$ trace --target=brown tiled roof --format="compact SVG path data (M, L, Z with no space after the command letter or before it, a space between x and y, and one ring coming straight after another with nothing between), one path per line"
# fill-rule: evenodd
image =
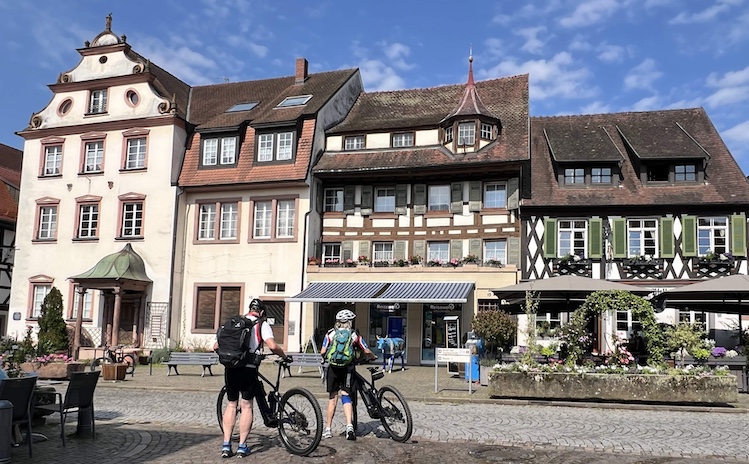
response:
M290 181L305 181L311 161L316 116L321 107L347 82L358 73L356 69L344 70L310 74L303 84L295 85L295 76L252 81L193 87L189 116L190 122L197 125L197 130L188 142L185 157L178 185L185 187ZM291 123L301 130L297 140L295 161L287 164L269 163L255 163L255 126ZM228 129L241 127L244 132L236 167L199 169L201 131L224 128ZM313 95L306 105L281 109L274 109L286 96ZM239 103L260 102L257 106L248 111L225 113L225 110Z
M449 168L452 164L461 166L510 161L528 160L528 139L527 132L528 110L528 74L506 78L477 82L476 88L488 110L501 120L501 133L499 138L475 154L452 154L441 146L416 147L407 149L368 150L344 152L327 151L316 164L312 171L319 174L377 170L386 171L401 168L437 166ZM437 128L441 120L452 111L464 92L465 85L446 86L402 91L362 93L344 121L330 130L328 134L376 132L422 128Z
M550 126L544 130L547 139L551 149L551 155L557 162L594 161L601 161L618 162L623 161L623 155L618 151L617 146L612 143L611 138L606 129L600 126L580 123L567 125Z
M357 71L356 69L342 70L310 74L303 84L295 85L295 76L205 86L193 87L189 115L190 122L197 125L197 130L237 127L248 120L253 124L269 124L295 121L301 117L314 116L319 110ZM301 95L312 95L311 99L304 105L279 109L274 109L285 97ZM259 104L249 111L226 113L224 112L237 103L259 102Z
M560 206L599 207L693 205L708 204L749 205L749 183L705 112L702 108L691 109L552 117L531 117L531 198L523 200L523 207L556 207ZM555 176L553 159L544 133L557 134L556 138L550 138L553 146L558 139L561 146L573 147L572 143L559 138L566 130L600 127L610 135L612 148L608 149L596 142L583 141L574 160L581 160L589 149L591 161L596 161L599 152L616 150L623 154L621 169L623 177L619 188L593 186L569 188L560 187ZM680 145L682 140L676 122L709 154L705 173L706 183L683 185L643 185L627 153L626 142L616 128L621 128L632 144L632 149L641 155L645 153L654 157L655 146L662 150L664 159L673 159L682 151L687 151L696 156L700 153L689 147ZM675 148L669 148L666 134L677 134ZM663 141L655 141L660 133Z

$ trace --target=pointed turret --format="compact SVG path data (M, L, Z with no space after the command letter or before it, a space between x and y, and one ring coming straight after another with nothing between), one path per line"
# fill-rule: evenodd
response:
M468 80L461 98L456 108L442 120L443 122L459 116L485 116L494 119L498 119L492 112L488 110L479 97L474 81L472 65L473 59L472 50L469 56L469 63Z

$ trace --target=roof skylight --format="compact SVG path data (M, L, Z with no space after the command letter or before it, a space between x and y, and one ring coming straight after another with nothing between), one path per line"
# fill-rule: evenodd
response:
M299 96L293 96L287 97L277 105L277 109L278 108L297 106L305 105L312 97L312 95L301 95Z
M248 111L252 109L256 106L257 106L259 102L248 102L246 103L239 103L234 105L225 111L226 112L235 112Z

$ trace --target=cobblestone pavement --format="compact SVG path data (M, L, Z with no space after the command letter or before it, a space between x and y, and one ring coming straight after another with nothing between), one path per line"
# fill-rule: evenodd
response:
M656 406L567 403L544 404L492 400L480 386L469 396L466 382L438 372L439 393L434 394L434 368L412 368L404 372L389 374L378 385L393 384L407 396L414 420L414 431L411 443L401 444L389 440L378 422L367 419L360 424L358 441L349 442L340 437L324 440L310 458L300 458L286 453L274 431L256 424L249 442L257 461L280 463L345 461L355 463L382 462L395 459L403 463L437 462L484 463L690 463L749 462L749 430L746 425L749 414L742 404L732 408L685 408ZM29 459L25 445L12 450L12 462L132 462L218 462L220 439L215 414L215 399L222 382L221 376L199 377L200 368L179 370L184 375L167 377L165 368L155 367L152 377L142 368L126 381L114 383L101 381L96 394L97 440L84 435L70 440L64 449L59 438L59 420L55 414L34 431L48 435L50 440L34 444L34 460ZM282 380L282 389L303 385L325 402L320 380L312 372ZM338 410L333 429L343 430L342 413ZM75 431L74 414L66 430ZM272 373L272 366L265 366L263 372Z

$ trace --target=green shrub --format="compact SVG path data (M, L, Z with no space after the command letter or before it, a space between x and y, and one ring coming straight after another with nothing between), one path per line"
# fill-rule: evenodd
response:
M37 355L41 356L56 352L63 351L69 354L69 341L68 337L67 326L63 317L63 302L61 292L55 287L52 288L45 298L41 306L41 314L37 321L39 328L37 350Z

